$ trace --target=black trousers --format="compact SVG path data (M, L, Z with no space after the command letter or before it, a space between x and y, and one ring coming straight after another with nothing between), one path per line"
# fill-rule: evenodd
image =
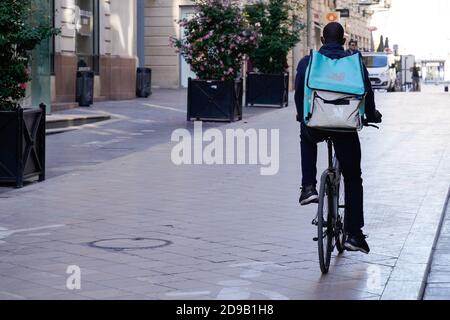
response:
M333 142L337 158L340 163L345 185L345 203L346 207L345 214L345 228L348 233L353 234L359 234L364 225L363 208L363 184L361 168L361 147L359 137L357 132L339 132L325 131L309 128L302 123L301 128L302 180L302 186L317 185L317 143L324 141L327 137L331 137Z

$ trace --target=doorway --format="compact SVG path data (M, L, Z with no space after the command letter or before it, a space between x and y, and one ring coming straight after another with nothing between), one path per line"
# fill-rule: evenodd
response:
M181 54L180 55L180 81L181 87L186 88L188 87L188 79L189 77L194 78L196 78L196 74L192 71L190 66L185 60ZM193 6L184 6L180 7L180 18L182 19L186 18L188 19L192 18L195 14L195 7ZM184 38L184 34L185 28L181 26L180 30L180 34L182 38Z

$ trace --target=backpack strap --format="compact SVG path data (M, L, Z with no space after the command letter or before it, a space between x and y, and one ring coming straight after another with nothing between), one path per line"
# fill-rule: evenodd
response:
M314 50L312 49L310 49L310 56L309 63L308 72L305 76L305 81L306 87L310 88L308 84L309 84L309 77L310 77L312 62L313 64Z
M365 72L365 68L363 57L361 52L358 52L360 61L361 67L362 78L364 79L364 84L366 91L366 95L369 90L368 85L367 87L367 82L371 80L367 78Z

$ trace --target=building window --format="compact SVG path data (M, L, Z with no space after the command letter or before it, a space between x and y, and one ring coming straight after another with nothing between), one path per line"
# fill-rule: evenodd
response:
M75 0L76 8L75 6L76 14L76 29L75 48L78 59L78 67L87 67L94 71L97 75L99 72L99 0Z

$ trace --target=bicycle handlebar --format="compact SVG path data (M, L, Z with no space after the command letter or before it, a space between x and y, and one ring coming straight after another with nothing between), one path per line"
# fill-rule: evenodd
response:
M366 120L368 119L363 119L363 126L366 127L371 127L375 128L379 130L380 128L379 126L372 124L371 124Z
M371 127L375 128L379 130L381 128L379 126L367 123L365 123L364 126L367 127Z

